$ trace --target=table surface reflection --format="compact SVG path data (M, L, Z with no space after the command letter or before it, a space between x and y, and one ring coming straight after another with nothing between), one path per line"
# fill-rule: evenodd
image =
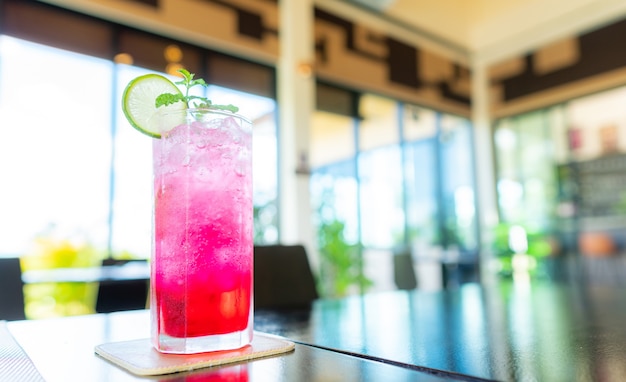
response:
M466 284L454 290L434 292L417 290L376 293L335 300L317 300L310 310L285 312L259 311L255 313L255 330L284 336L296 342L296 352L223 368L202 370L186 376L178 374L159 380L185 380L290 381L295 380L318 381L339 380L343 381L382 380L407 381L476 380L520 381L524 380L557 381L626 380L626 292L623 287L572 285L537 281L529 284L501 283L492 285ZM47 381L122 381L144 379L128 373L95 355L94 346L107 342L147 338L149 334L149 316L146 310L55 319L9 322L6 326Z
M205 368L186 373L179 373L155 377L142 377L131 374L94 354L94 346L104 343L144 338L149 337L149 312L144 310L53 319L7 322L8 331L30 359L45 382L93 381L113 381L118 382L142 380L211 382L286 381L425 381L441 382L455 379L447 377L348 355L297 343L295 351L283 355L259 359L229 366ZM0 338L0 380L4 382L17 381L24 382L41 381L41 378L33 378L22 357L5 357L7 338ZM21 373L15 378L10 377L10 370L18 367ZM459 380L467 380L461 376Z
M626 380L626 290L622 287L572 285L536 281L524 284L508 282L491 285L467 284L455 290L435 292L418 291L398 291L356 296L338 300L317 300L310 311L290 312L261 312L257 314L256 329L285 336L299 342L402 363L483 378L505 381L538 380L550 381Z

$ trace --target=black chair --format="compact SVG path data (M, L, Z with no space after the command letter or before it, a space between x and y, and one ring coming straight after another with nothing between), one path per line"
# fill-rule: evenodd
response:
M21 320L25 319L25 310L23 286L21 267L19 258L0 258L0 320Z
M318 294L314 277L310 267L306 251L302 245L270 245L266 246L254 246L254 299L255 309L298 309L309 308L314 300L318 298Z
M394 282L395 282L397 288L403 290L409 290L417 288L417 280L414 269L412 256L410 250L402 250L404 251L399 251L393 255Z
M146 309L148 302L149 280L143 279L108 279L100 281L98 291L96 303L96 312L101 313L107 313L120 311ZM131 261L140 261L145 262L145 260L125 260L105 259L102 263L102 267L113 266L121 266Z

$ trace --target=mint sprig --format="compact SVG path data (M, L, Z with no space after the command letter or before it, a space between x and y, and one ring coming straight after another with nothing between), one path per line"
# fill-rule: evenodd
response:
M185 95L181 94L163 93L156 98L155 105L158 108L162 106L167 106L179 102L184 102L191 108L208 108L218 110L225 110L234 113L238 112L239 108L231 104L227 105L218 105L211 103L213 102L205 97L190 95L189 94L190 89L195 86L200 86L207 87L208 85L202 78L194 79L194 74L184 69L179 69L178 71L184 78L180 81L175 82L175 84L185 86Z

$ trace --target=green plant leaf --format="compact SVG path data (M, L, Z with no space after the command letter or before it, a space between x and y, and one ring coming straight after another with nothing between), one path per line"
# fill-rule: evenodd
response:
M163 93L157 97L155 101L155 105L157 108L163 106L167 106L173 104L177 102L185 101L184 96L180 94Z
M156 100L156 107L166 106L178 102L185 102L189 107L204 108L208 108L218 110L223 110L235 113L239 112L239 108L233 105L216 105L212 103L212 101L205 97L190 95L189 94L190 89L195 86L201 86L206 87L209 85L202 78L194 79L195 74L190 72L183 68L177 71L182 75L183 79L174 83L185 87L185 95L165 93L158 96Z

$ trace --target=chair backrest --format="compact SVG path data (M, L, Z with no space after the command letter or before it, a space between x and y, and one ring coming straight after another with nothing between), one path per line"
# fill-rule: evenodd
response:
M148 305L149 280L143 279L132 279L124 280L117 279L113 280L106 280L100 281L98 291L95 310L99 313L106 313L120 311L145 309ZM132 261L146 261L144 260L117 260L105 259L102 263L103 266L120 266Z
M268 246L254 246L254 297L255 309L293 309L308 308L314 300L318 298L314 276L311 270L305 248L301 245L268 245Z
M413 260L410 251L400 251L394 254L393 257L394 281L398 289L407 290L415 289L417 286L417 280L413 264Z
M19 258L0 258L0 320L20 320L25 319L25 311L23 285L21 268Z

